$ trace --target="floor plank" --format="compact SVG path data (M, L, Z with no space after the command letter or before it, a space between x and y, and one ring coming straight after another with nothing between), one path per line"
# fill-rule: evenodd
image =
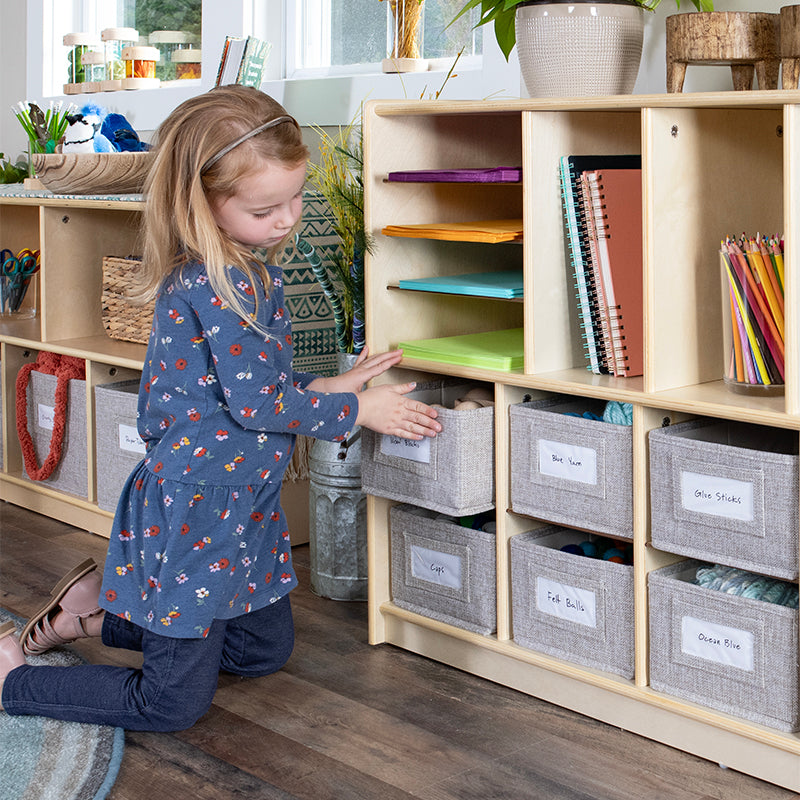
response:
M296 648L286 667L274 676L247 680L223 674L211 711L190 730L174 734L127 733L122 769L108 800L150 800L154 796L223 800L235 798L325 800L404 800L525 800L787 800L798 795L755 779L396 648L368 645L365 604L325 600L310 592L308 545L293 548L300 586L293 594ZM62 572L89 556L103 563L105 540L0 501L0 605L23 617L33 613ZM74 646L88 661L138 666L139 655L107 649L98 640L83 640Z

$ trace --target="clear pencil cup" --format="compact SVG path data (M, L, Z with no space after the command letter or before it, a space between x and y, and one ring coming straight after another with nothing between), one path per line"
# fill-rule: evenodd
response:
M784 325L782 311L782 292L779 300L778 281L767 290L762 281L767 276L764 272L750 265L746 256L720 251L722 329L724 381L728 389L737 393L764 396L780 395L784 393Z

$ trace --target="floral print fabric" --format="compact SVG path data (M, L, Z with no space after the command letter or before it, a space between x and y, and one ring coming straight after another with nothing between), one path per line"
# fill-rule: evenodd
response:
M292 454L296 433L341 442L354 426L358 408L355 394L325 394L305 389L315 376L292 371L291 325L283 299L282 270L267 266L273 285L267 298L260 282L254 287L242 271L230 269L242 302L269 334L266 338L219 301L201 264L189 264L168 279L158 297L139 395L138 428L147 448L146 456L126 482L113 524L100 603L108 611L152 631L173 637L203 637L214 619L232 618L261 608L283 596L296 585L285 516L280 506L281 481Z

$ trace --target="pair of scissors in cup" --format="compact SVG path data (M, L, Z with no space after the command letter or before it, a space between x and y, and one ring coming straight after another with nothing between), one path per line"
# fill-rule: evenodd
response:
M0 311L17 311L20 307L33 274L39 270L40 264L40 251L27 249L21 250L15 257L11 250L5 249L0 250L0 276L1 280L0 293Z

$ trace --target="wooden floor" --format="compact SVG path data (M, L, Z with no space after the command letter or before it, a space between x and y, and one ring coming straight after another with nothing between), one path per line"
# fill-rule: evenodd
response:
M127 733L124 761L109 800L141 800L164 797L204 800L300 798L311 800L392 800L409 797L430 800L487 800L535 798L545 800L784 800L798 795L387 645L374 647L367 644L366 605L320 599L309 591L308 545L293 549L300 586L292 595L297 638L294 654L283 671L266 678L245 680L222 675L212 710L191 730L175 734ZM61 573L89 555L103 563L105 540L0 501L0 605L21 616L29 616ZM76 647L91 662L136 664L135 655L113 651L94 640Z

